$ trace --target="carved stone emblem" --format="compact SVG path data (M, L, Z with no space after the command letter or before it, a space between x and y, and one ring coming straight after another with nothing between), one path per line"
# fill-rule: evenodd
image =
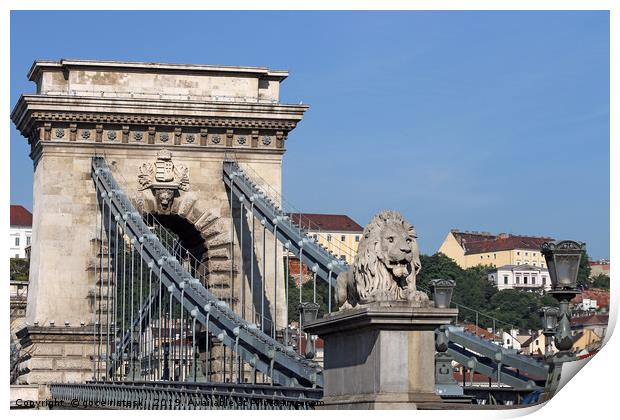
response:
M110 141L114 141L116 139L117 135L115 131L108 131L107 136Z
M64 129L60 128L57 128L55 133L57 138L63 138L64 136Z
M150 189L156 198L160 212L165 213L169 212L175 197L179 195L179 191L189 191L189 172L188 168L180 164L175 164L172 160L172 155L170 151L163 149L157 153L157 160L153 163L146 162L140 166L138 173L139 191Z
M82 132L82 136L84 139L88 139L90 136L90 131L88 130L83 130Z

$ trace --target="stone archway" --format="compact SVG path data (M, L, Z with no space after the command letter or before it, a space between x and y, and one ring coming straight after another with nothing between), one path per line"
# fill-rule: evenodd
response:
M168 209L159 204L157 191L136 191L134 200L137 209L142 215L151 214L160 220L165 227L166 219L171 220L176 219L176 224L189 226L201 238L203 251L200 262L206 266L208 273L208 289L219 298L224 300L234 307L239 299L233 292L233 302L230 301L230 289L237 282L236 278L237 274L234 264L230 257L231 240L230 223L226 222L224 218L216 216L210 211L205 203L197 198L197 194L193 191L181 192L174 199ZM173 226L168 225L175 233L181 236L184 232L175 230ZM231 265L233 276L231 283Z

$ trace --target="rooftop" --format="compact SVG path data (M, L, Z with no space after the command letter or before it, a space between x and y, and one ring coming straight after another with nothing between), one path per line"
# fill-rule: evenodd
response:
M288 213L289 216L293 222L299 225L304 229L311 231L336 232L352 232L361 233L364 228L347 215L331 214L299 213Z
M283 70L271 70L265 67L237 66L219 65L166 63L126 61L104 60L62 59L58 60L35 60L32 65L28 73L28 79L32 81L36 80L42 70L47 70L60 69L65 70L73 68L89 69L99 71L108 70L121 71L160 72L164 71L174 73L183 72L206 73L241 73L273 77L280 81L284 80L288 76L288 72Z
M570 322L572 327L588 326L599 325L607 325L609 316L608 315L595 314L591 315L578 317L572 317Z
M454 229L450 231L463 248L466 254L477 254L498 251L511 250L516 249L539 250L544 242L552 241L554 238L517 235L502 233L495 235L487 232L465 231L461 231Z
M28 227L32 227L32 216L31 212L27 210L27 209L20 205L10 205L10 226Z

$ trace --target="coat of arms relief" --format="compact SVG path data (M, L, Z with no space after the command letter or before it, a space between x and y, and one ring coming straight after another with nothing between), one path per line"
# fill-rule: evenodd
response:
M139 192L150 188L155 197L161 213L169 213L174 197L178 196L180 191L189 191L189 171L187 167L172 161L172 153L166 149L162 149L157 154L157 160L153 163L148 162L143 164L139 167L138 174Z

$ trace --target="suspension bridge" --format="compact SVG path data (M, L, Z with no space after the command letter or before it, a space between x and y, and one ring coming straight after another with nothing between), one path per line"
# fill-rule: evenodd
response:
M325 387L324 368L312 350L316 336L304 332L303 322L291 329L289 278L298 274L301 285L303 272L288 273L288 258L298 258L310 271L316 304L317 283L327 282L327 313L337 313L334 291L338 275L348 270L347 264L307 234L306 224L291 219L280 192L282 160L289 132L296 127L307 107L279 103L279 88L288 73L258 68L65 60L35 62L28 77L37 84L37 94L23 94L12 113L13 122L30 143L34 169L34 219L30 285L25 326L18 334L22 349L30 349L29 358L20 365L20 383L49 385L49 398L63 402L82 401L85 407L233 409L309 409L321 404ZM549 366L476 336L453 323L436 330L436 351L444 356L436 361L435 390L447 402L520 404L526 396L543 391L553 376ZM495 385L484 389L453 383L452 360L473 372L492 378Z

